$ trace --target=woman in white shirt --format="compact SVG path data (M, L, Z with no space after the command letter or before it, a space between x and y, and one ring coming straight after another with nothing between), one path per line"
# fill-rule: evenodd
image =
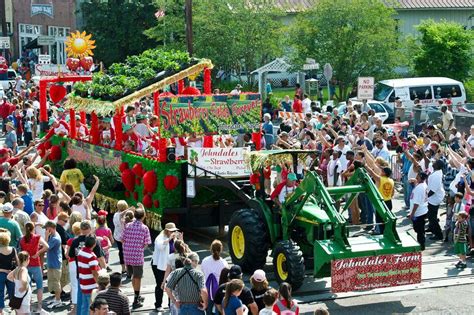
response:
M51 179L56 187L57 185L53 176L43 168L39 169L33 166L31 166L26 169L25 175L27 182L23 182L28 185L33 195L33 200L41 199L44 191L44 182L49 182ZM43 176L44 173L47 176Z
M163 290L162 286L168 261L168 257L171 252L170 247L171 249L170 243L174 243L175 240L180 237L181 233L180 234L175 224L170 222L165 225L165 229L156 237L154 244L154 250L151 264L156 283L155 290L155 309L158 311L162 311ZM174 250L174 244L173 247Z
M84 220L91 220L92 201L93 201L96 192L99 186L100 182L97 176L93 175L94 179L95 179L95 183L86 199L81 192L76 192L71 199L72 206L71 208L73 212L75 211L80 212Z
M124 260L123 255L123 248L122 241L124 226L125 226L124 217L126 211L129 207L127 202L124 200L119 200L117 204L117 212L114 213L113 219L114 229L113 236L117 244L118 249L119 253L119 259L122 269L122 274L126 274L126 269Z
M213 294L218 286L220 274L223 269L229 267L228 263L224 258L220 257L220 255L223 249L223 245L221 241L215 240L211 243L210 252L211 250L211 255L204 258L201 264L201 269L205 276L205 282L207 285L209 276L214 276L217 287L216 288L210 287L208 307L208 314L214 314L213 310L214 304L212 300L214 298Z

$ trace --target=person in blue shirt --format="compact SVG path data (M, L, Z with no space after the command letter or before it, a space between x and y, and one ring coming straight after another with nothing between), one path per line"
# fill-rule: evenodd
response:
M50 292L54 292L55 297L48 306L51 309L62 306L61 298L60 298L62 289L60 284L62 263L61 240L60 236L56 230L56 223L53 221L48 221L42 226L46 229L45 236L49 247L47 253L47 267L48 289Z
M266 87L266 94L268 95L272 93L272 88L271 84L269 80L267 80Z
M34 204L33 196L31 190L29 190L27 185L23 184L17 186L19 196L23 199L24 203L24 208L23 210L29 215L33 214L34 208L33 202Z
M224 301L223 302L224 314L229 315L243 315L244 311L244 306L241 301L238 297L239 297L244 287L243 281L239 279L233 279L228 282L226 286L225 293Z

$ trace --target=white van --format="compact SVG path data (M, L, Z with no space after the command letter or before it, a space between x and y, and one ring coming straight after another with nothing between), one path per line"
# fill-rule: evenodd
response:
M446 99L450 94L453 105L464 104L466 99L466 95L463 83L449 78L441 77L422 77L418 78L408 78L385 80L377 82L374 93L374 100L383 102L393 108L396 96L400 98L408 116L412 111L415 99L418 98L422 104L424 108L434 106L438 106L438 101Z

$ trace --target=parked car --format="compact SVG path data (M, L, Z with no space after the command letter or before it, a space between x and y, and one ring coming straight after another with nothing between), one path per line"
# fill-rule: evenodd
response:
M368 101L368 103L369 107L375 111L375 116L381 119L383 123L387 123L386 120L389 119L389 113L386 108L381 102L373 101ZM343 114L347 113L347 106L345 102L341 102L343 103L339 103L338 108L339 113ZM352 104L355 105L362 104L362 102L360 101L352 100ZM392 110L392 114L393 116L393 112Z
M17 77L17 74L15 70L10 68L8 71L7 76L8 74L8 79L6 80L1 80L0 83L2 86L5 92L10 88L10 85L14 86L15 82L15 78Z

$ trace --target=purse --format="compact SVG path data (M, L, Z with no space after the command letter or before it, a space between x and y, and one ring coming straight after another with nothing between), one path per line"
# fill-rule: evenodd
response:
M24 297L18 297L14 296L14 295L10 297L9 306L11 309L16 310L21 308L22 302L29 290L29 288L28 287L23 296ZM19 275L19 271L18 269L17 278Z

